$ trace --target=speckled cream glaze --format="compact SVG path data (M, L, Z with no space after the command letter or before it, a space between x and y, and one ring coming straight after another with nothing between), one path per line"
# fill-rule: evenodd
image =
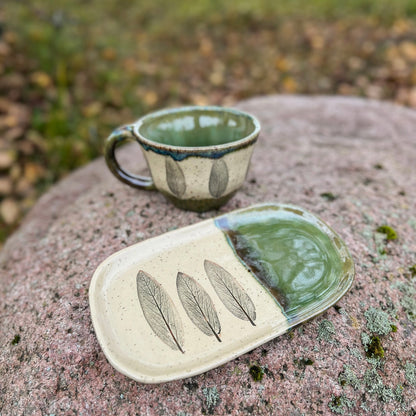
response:
M190 156L183 160L174 162L179 166L183 173L185 178L185 192L180 198L184 200L190 199L193 200L212 199L209 188L210 175L213 165L217 159L198 156ZM245 179L253 150L254 142L251 146L245 147L226 154L221 159L226 163L228 174L228 180L225 189L221 195L222 196L228 195L236 191L243 183ZM156 188L175 197L176 195L169 187L165 165L165 161L168 156L159 154L151 150L144 150L144 154L146 159Z
M236 257L225 236L215 225L211 219L201 223L165 234L127 248L115 254L103 262L96 271L92 280L89 293L92 319L99 342L107 358L116 369L132 378L145 383L157 383L192 376L218 366L285 332L288 327L287 321L280 308L273 299ZM137 294L136 277L139 270L143 270L154 278L169 295L183 324L184 332L183 353L164 344L154 333L144 317ZM177 272L183 272L194 278L206 291L214 303L221 324L220 343L215 337L203 334L192 322L187 315L178 296L176 285ZM208 259L226 268L238 281L253 301L256 309L255 327L246 320L238 319L224 306L211 285L204 270L204 259Z

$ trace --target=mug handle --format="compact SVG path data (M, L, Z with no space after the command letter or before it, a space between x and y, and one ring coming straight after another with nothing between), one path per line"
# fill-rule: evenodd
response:
M150 177L132 174L122 169L116 158L115 151L117 146L125 140L133 140L134 138L131 125L127 125L118 128L112 132L105 142L104 152L105 160L109 169L113 173L116 178L130 186L144 190L151 190L156 189L152 178Z

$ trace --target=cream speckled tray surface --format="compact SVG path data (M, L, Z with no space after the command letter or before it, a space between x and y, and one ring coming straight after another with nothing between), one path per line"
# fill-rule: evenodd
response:
M266 203L239 210L149 239L117 252L105 260L96 270L91 282L89 294L92 320L98 340L108 360L117 370L134 379L146 383L158 383L192 376L216 367L282 334L292 327L322 312L340 299L351 286L354 275L354 265L347 248L338 235L318 218L298 207Z

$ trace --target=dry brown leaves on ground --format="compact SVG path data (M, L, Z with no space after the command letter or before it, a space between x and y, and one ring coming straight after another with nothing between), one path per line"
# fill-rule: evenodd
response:
M117 125L132 121L143 113L162 107L189 104L210 104L231 105L238 100L261 94L291 93L298 94L342 94L390 100L416 109L416 22L402 18L383 26L375 19L361 18L321 21L310 19L261 19L254 16L217 16L202 22L194 22L184 29L170 28L153 32L143 30L139 25L135 32L120 34L119 43L123 49L102 41L103 33L90 28L79 27L78 43L74 45L72 31L66 35L64 24L58 27L54 21L31 29L23 34L11 29L5 30L0 40L0 241L4 240L17 225L24 214L48 184L99 154L104 137Z

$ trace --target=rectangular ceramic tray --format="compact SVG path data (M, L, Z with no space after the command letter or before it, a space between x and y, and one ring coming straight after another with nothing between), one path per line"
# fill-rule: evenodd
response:
M292 327L322 312L340 299L351 286L354 275L354 265L348 250L341 238L321 220L301 208L287 205L265 204L239 210L149 239L122 250L109 257L97 268L92 279L89 292L92 320L98 340L109 362L120 372L138 381L146 383L158 383L192 376L216 367L282 334Z

